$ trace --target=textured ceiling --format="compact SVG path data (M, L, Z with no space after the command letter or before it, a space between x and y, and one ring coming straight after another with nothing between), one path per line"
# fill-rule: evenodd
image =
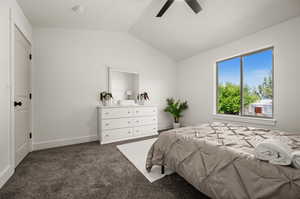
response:
M192 11L184 2L180 1L175 2L161 19L154 17L166 1L164 0L39 0L18 0L26 15L34 26L45 27L75 28L84 29L98 29L110 31L126 31L164 52L171 57L177 60L184 59L204 50L209 49L240 38L289 19L293 17L300 16L300 0L198 0L204 9L196 16ZM82 5L87 9L84 13L79 15L72 12L71 8L78 4Z

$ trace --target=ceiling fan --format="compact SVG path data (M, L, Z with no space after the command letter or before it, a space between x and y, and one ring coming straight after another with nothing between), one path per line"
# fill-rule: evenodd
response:
M163 15L167 10L174 2L175 1L185 1L188 5L196 14L200 12L202 9L201 5L199 4L197 0L167 0L167 1L159 12L156 16L157 17L162 17Z

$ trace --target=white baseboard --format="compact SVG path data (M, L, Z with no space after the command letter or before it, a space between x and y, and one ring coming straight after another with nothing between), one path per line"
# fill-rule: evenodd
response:
M73 138L61 139L46 141L33 143L33 151L58 147L70 145L83 143L95 141L99 140L97 135L90 135L92 136L88 136Z
M10 165L6 167L3 172L0 173L0 189L2 188L4 184L8 181L11 176L13 175L14 171L13 167Z
M32 147L33 151L41 150L46 149L64 146L70 145L83 143L95 141L99 140L97 135L90 135L92 136L87 136L74 138L70 138L53 140L38 142L34 142L32 143ZM162 130L171 128L171 125L168 123L159 123L159 130Z

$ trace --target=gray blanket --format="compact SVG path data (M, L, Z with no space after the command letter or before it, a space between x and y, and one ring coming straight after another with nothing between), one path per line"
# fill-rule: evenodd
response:
M264 129L254 128L231 124L214 122L214 123L172 130L161 134L148 153L146 164L146 169L150 172L153 165L163 165L175 171L195 187L202 192L214 199L280 199L300 199L300 169L296 169L288 166L279 166L255 159L254 154L254 148L258 140L276 137L282 138L295 150L300 150L300 134L292 134Z

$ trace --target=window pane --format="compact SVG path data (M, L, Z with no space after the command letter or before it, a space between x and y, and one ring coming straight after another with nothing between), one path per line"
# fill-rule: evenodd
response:
M252 116L271 117L273 116L273 81L272 73L273 63L273 54L272 49L268 50L246 56L243 57L243 109L244 115Z
M218 113L225 114L229 114L236 115L240 114L240 106L241 102L240 95L240 57L239 57L231 59L220 62L217 63L218 75L218 92L217 109Z

